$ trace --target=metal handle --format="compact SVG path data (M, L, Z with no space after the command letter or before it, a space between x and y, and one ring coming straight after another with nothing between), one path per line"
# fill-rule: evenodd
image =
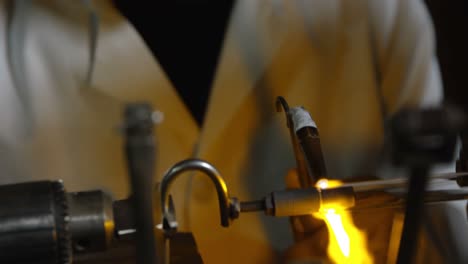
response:
M152 185L155 166L156 154L156 147L154 131L154 123L152 117L153 111L151 105L144 103L133 103L126 105L124 113L124 126L125 140L124 147L127 160L127 165L132 193L131 200L133 204L133 215L136 226L136 255L138 264L148 263L153 264L162 262L156 257L162 254L156 251L156 243L154 233L154 227L152 195L153 190Z
M170 212L169 201L168 197L170 188L175 179L182 173L193 170L202 172L208 176L214 184L217 194L219 203L221 224L224 228L229 226L230 220L235 218L239 215L231 212L235 206L232 206L232 200L229 196L226 184L217 169L209 163L205 161L197 159L187 159L176 164L168 170L164 176L160 185L161 203L163 217L169 216Z
M308 166L304 156L301 152L300 146L297 138L296 133L294 130L294 121L292 118L292 114L289 106L286 100L282 96L278 96L276 100L276 108L277 112L281 112L282 109L285 113L286 119L294 154L296 160L297 170L301 187L304 188L313 186L310 179L311 179L309 175Z

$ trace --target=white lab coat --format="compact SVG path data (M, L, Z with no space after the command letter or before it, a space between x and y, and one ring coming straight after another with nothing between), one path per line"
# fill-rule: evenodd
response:
M223 175L231 194L243 200L260 198L271 191L284 188L284 175L295 164L283 114L275 113L274 102L276 96L283 95L292 106L303 105L311 112L320 130L329 176L341 178L357 174L374 172L382 144L383 132L379 89L389 115L405 106L437 103L441 97L439 74L434 53L434 36L430 20L422 2L417 0L331 0L283 1L279 0L239 1L235 5L217 70L203 128L199 128L157 62L133 27L106 1L95 1L95 8L102 15L92 85L85 84L89 61L88 13L80 1L33 1L24 20L24 61L22 97L13 83L11 65L7 60L6 42L0 42L0 162L2 170L0 184L45 179L63 179L68 191L103 188L119 199L128 196L128 182L121 136L116 129L120 122L123 102L147 100L165 114L164 122L157 126L158 151L156 181L160 180L165 170L178 161L195 156L212 162ZM181 229L193 231L205 263L271 263L280 251L291 245L292 241L287 219L272 219L259 214L244 214L228 229L220 227L217 200L212 184L202 177L187 177L179 179L172 190ZM7 15L5 1L0 2L0 36L6 40Z

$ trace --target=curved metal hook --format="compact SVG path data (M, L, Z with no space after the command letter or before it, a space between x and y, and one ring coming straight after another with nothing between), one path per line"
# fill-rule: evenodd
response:
M211 180L214 183L218 198L220 211L221 225L225 227L229 227L231 205L226 184L217 169L209 163L205 161L197 159L189 159L177 163L168 170L164 176L160 184L161 204L162 212L164 217L170 215L169 198L168 200L169 190L172 184L177 177L184 172L194 170L205 173Z
M295 156L298 174L301 183L301 187L310 187L309 180L309 174L306 161L300 148L296 134L294 130L294 122L290 108L286 100L282 96L278 96L276 100L276 108L279 113L283 109L285 113L287 122L287 127L288 127L294 154Z
M278 112L282 112L280 111L284 110L286 117L287 123L287 127L289 128L293 126L292 119L292 117L290 113L290 109L288 104L287 102L282 96L278 96L276 100L276 111Z
M278 96L276 100L276 108L279 113L282 109L283 109L285 113L289 113L289 106L286 100L282 96Z

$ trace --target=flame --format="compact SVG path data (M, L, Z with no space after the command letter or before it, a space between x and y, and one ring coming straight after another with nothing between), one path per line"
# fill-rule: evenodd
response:
M373 263L372 258L367 249L367 243L365 234L356 227L353 222L349 212L341 210L335 205L332 207L322 207L318 213L314 213L314 216L325 221L330 235L329 244L327 250L329 257L333 262L341 264L341 263L366 264ZM317 182L316 187L322 189L340 186L341 181L322 179Z

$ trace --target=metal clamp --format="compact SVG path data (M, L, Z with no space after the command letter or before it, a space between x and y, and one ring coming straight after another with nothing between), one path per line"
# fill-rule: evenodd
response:
M171 216L169 198L169 189L176 178L181 174L188 171L199 171L205 173L211 180L214 184L217 194L219 203L221 224L224 227L228 227L231 220L235 219L239 216L240 208L237 199L229 197L228 190L225 182L216 168L209 163L205 161L197 159L187 159L176 164L167 171L160 184L161 203L162 213L164 218Z

